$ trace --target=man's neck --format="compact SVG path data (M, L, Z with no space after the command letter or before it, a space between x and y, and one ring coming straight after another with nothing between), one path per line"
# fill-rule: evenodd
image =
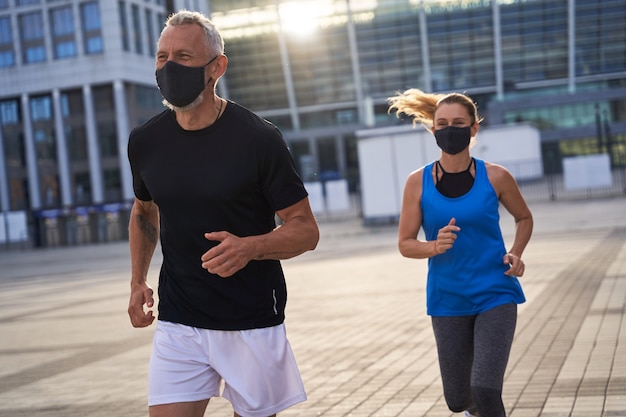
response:
M224 104L220 98L212 94L209 96L205 96L205 99L199 105L188 111L176 111L176 120L181 127L186 130L199 130L208 127L216 122L225 104Z

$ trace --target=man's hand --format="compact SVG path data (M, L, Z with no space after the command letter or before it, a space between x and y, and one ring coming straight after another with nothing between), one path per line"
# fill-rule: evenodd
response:
M205 233L204 237L210 241L217 241L218 245L214 246L202 255L201 259L203 268L209 272L224 278L230 277L246 266L253 257L249 252L249 249L245 238L241 238L225 231L217 232Z
M149 326L153 322L155 318L153 314L152 308L154 304L153 291L151 287L146 283L142 285L132 285L128 310L131 323L135 328L141 328ZM146 312L144 309L144 304L148 309Z

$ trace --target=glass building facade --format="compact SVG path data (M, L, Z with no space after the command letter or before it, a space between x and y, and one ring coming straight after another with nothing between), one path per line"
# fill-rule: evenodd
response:
M354 130L403 122L387 114L387 98L402 90L413 87L432 92L466 92L475 99L488 125L531 122L542 130L546 172L560 171L563 156L593 152L610 142L614 164L624 164L626 124L626 5L623 0L398 0L246 1L210 0L211 18L223 32L230 63L224 80L223 93L262 114L282 128L305 178L311 180L337 176L349 179L353 190L359 185Z
M108 240L126 232L123 225L114 237L107 228L127 212L133 196L126 146L130 130L163 109L154 81L154 55L157 38L167 15L176 9L187 8L208 12L206 1L196 0L167 1L163 0L0 0L0 246L10 240L11 214L26 213L31 242L44 245Z
M358 191L359 177L356 131L411 122L387 114L387 97L412 87L432 92L466 92L475 98L487 126L530 121L541 129L545 173L560 172L562 157L609 151L614 165L626 164L626 1L617 0L0 0L0 213L24 211L36 219L61 213L99 213L107 217L116 205L127 207L133 197L125 146L130 130L163 109L154 81L154 48L167 14L182 8L207 12L224 36L230 66L218 86L218 93L253 110L281 128L304 180L348 179L350 191Z

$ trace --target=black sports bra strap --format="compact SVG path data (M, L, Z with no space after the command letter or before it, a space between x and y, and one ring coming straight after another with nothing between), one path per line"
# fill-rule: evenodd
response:
M442 166L439 160L437 160L435 164L436 176L436 178L439 178L439 170L440 168L443 174L448 174ZM458 172L460 173L469 172L473 164L475 167L475 159L472 157L468 166L464 171Z

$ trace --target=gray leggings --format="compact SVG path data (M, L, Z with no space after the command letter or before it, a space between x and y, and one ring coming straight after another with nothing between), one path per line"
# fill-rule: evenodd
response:
M504 376L515 331L517 316L517 304L510 303L496 307L488 311L474 316L432 317L432 324L437 346L445 399L450 411L461 412L465 410L476 413L481 417L505 417L506 413L502 400L502 389Z

